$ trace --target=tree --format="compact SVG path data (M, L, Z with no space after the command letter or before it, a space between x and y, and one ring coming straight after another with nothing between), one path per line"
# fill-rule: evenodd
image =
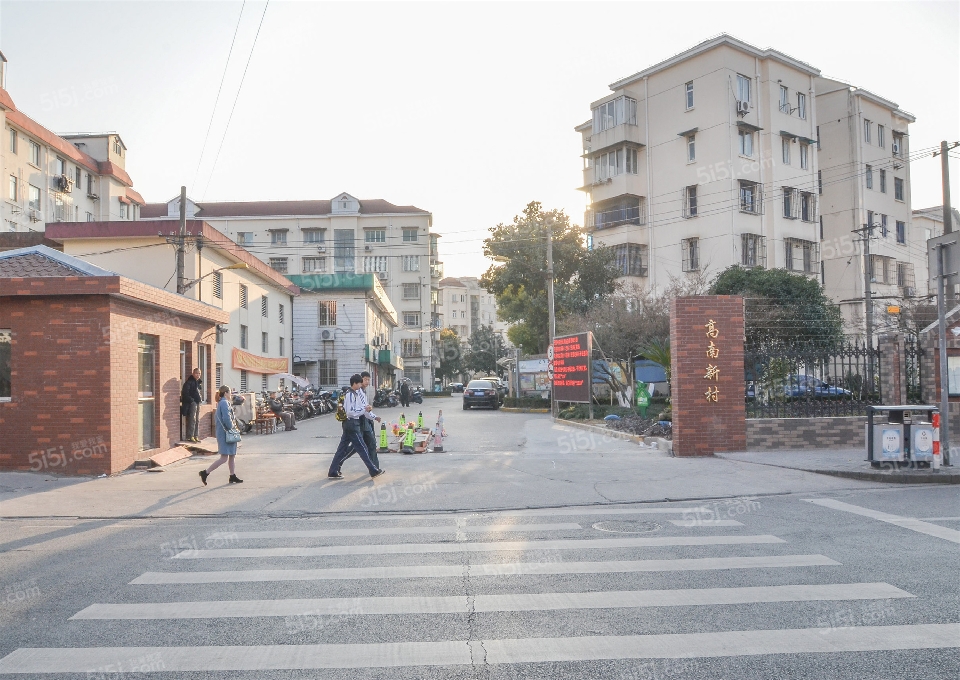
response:
M790 344L805 343L825 349L837 345L842 339L842 322L839 308L825 296L819 282L807 276L791 273L784 269L743 268L735 265L722 272L714 281L709 292L718 295L740 295L747 298L745 321L747 344L761 344L772 341Z
M455 381L464 372L463 359L463 342L455 331L451 328L441 329L438 346L439 358L439 375L448 381Z
M496 261L480 279L480 284L496 296L500 318L515 324L509 333L510 340L533 353L545 352L548 342L549 314L546 289L546 237L548 228L552 231L553 249L555 306L558 322L569 312L584 312L587 307L615 292L618 273L614 264L614 254L610 248L599 248L589 252L585 247L582 231L560 210L543 211L540 202L530 202L511 224L498 224L484 242L484 254Z
M479 326L470 336L464 358L464 368L482 375L501 375L501 367L496 363L498 359L505 356L506 352L502 336L494 331L492 326Z

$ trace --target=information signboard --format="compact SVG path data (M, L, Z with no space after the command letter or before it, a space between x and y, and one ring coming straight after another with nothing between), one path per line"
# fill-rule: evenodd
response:
M590 403L592 394L591 373L592 334L588 332L574 335L555 337L552 348L553 394L556 401L579 403Z

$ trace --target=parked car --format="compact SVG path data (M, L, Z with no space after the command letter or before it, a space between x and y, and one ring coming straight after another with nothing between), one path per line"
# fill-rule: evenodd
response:
M802 374L792 374L787 377L783 386L784 393L787 398L795 398L836 399L848 397L852 397L852 392L843 388L831 385L813 376ZM756 398L757 386L752 382L746 386L746 400L752 400Z
M464 389L464 384L461 382L457 382L449 384L450 392L453 393L463 393Z
M494 409L498 409L500 405L500 399L498 391L494 383L488 380L471 380L466 386L463 393L463 410L468 410L473 406L486 406Z
M479 379L489 381L494 384L494 386L497 391L499 398L499 405L503 405L504 400L509 391L508 387L499 377L493 376L485 376Z

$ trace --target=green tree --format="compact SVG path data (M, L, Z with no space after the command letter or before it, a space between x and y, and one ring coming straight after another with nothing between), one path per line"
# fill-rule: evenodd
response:
M739 266L732 266L719 274L712 284L709 293L717 295L740 295L747 298L745 322L747 344L759 344L767 342L804 343L823 348L832 347L842 340L842 322L839 310L824 294L820 285L815 279L781 269L744 268Z
M509 333L510 340L532 353L543 353L548 345L547 264L546 244L548 229L552 231L553 247L555 307L558 322L568 313L583 312L590 305L616 291L617 272L612 249L600 248L590 251L585 248L582 230L561 210L544 211L539 202L530 202L511 224L498 224L484 242L484 254L496 261L480 279L480 284L496 296L500 318L515 324Z
M464 357L464 365L466 369L484 375L501 375L501 369L496 360L507 356L502 336L494 331L492 326L480 326L470 335Z
M463 342L454 329L447 328L440 331L438 347L439 359L439 367L438 372L441 378L450 381L456 381L464 371L463 360Z

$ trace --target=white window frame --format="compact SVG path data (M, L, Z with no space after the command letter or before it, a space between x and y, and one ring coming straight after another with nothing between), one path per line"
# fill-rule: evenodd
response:
M782 161L783 165L789 166L791 163L791 156L790 149L791 139L785 136L781 136L782 154Z
M690 237L681 241L682 255L682 271L686 272L699 271L700 269L699 237Z
M420 288L420 283L404 283L402 290L402 299L408 300L421 299ZM408 292L416 293L413 295L408 295Z
M807 170L809 166L809 145L805 143L800 143L800 163L801 169Z
M416 272L420 271L420 255L402 255L402 270L405 272Z
M368 229L364 230L364 240L365 244L382 243L386 243L386 228L378 228L374 229Z
M402 242L408 243L413 242L418 242L419 238L419 228L402 228Z
M322 300L318 302L318 319L317 324L319 328L337 327L337 304L336 300Z
M694 85L693 81L688 81L685 85L685 110L689 111L694 108Z
M321 244L325 242L325 233L323 229L304 229L302 231L304 243L317 244Z
M285 274L289 272L289 258L285 257L269 257L269 266L279 273Z
M806 119L806 94L799 92L797 94L797 101L798 117L801 119Z
M270 231L271 237L271 245L287 245L287 232L286 228L281 230L274 230Z
M699 212L698 207L698 194L697 185L691 185L684 188L682 193L683 207L683 218L696 218Z
M405 311L403 314L403 326L411 328L419 328L421 324L420 323L421 313L418 311Z
M873 189L873 170L872 165L866 163L865 168L865 183L866 189L871 190Z
M311 257L302 257L301 269L304 274L326 272L326 257Z
M687 162L691 163L696 161L696 134L690 134L685 137L686 144L686 148Z
M388 256L364 256L362 264L364 273L386 273L388 270Z
M737 97L738 101L752 102L752 80L750 77L737 73Z
M864 143L871 144L871 121L868 119L863 119L863 135Z
M29 140L30 150L29 163L38 168L40 167L41 159L41 149L40 144L32 140Z
M789 88L783 85L780 85L779 96L779 107L780 111L788 115L791 113L789 94Z
M880 148L885 148L885 126L877 124L877 146Z
M753 157L753 151L754 147L753 140L753 131L748 129L740 128L738 133L739 137L738 146L740 155L751 158Z

